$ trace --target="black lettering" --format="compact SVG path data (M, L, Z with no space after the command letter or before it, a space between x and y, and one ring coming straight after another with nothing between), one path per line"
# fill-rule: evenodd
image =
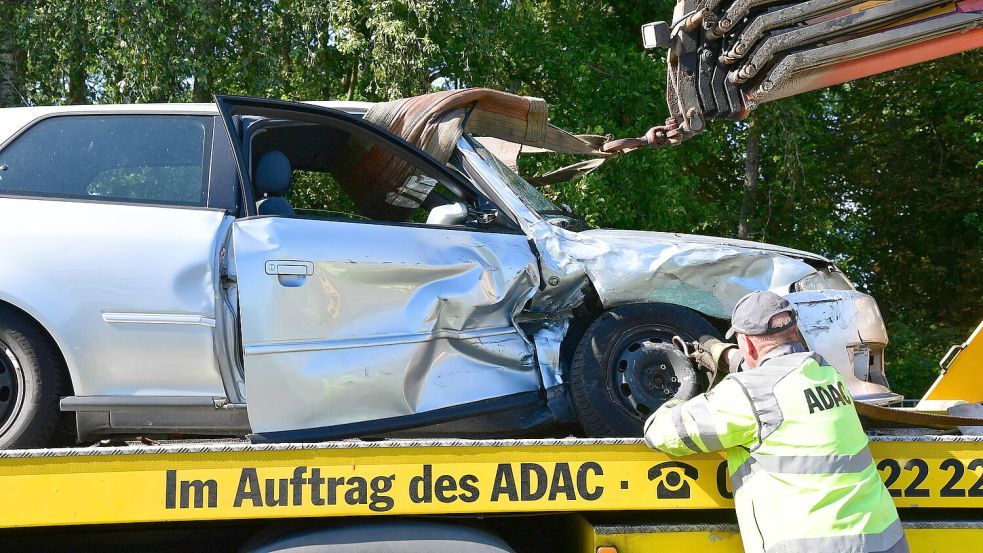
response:
M304 485L309 481L302 476L307 470L307 466L297 466L294 470L290 483L292 491L292 503L295 507L303 504L303 497Z
M588 472L592 472L596 475L603 475L603 469L598 463L592 462L586 462L581 465L578 471L577 478L577 489L580 497L589 501L593 501L600 498L604 490L603 486L595 486L593 491L589 491L587 480L588 476Z
M832 408L834 405L833 399L828 390L820 386L818 386L815 388L822 404L824 410Z
M955 487L963 477L965 473L965 469L962 463L957 459L950 458L943 460L940 464L940 469L948 471L951 468L953 472L952 476L946 484L940 489L940 497L966 497L966 490Z
M929 468L927 463L921 459L915 458L907 461L903 468L907 471L915 471L915 475L911 483L904 489L904 497L930 497L930 490L919 487L928 476Z
M506 494L509 501L518 501L518 496L515 483L514 475L510 464L498 464L494 485L491 494L491 501L498 501L500 495Z
M313 468L311 471L311 475L308 481L311 487L311 503L315 506L323 506L325 502L321 495L321 486L325 483L325 479L321 477L320 470L319 468Z
M261 492L256 470L255 468L243 468L241 472L233 507L240 507L245 500L250 500L255 508L263 505Z
M448 493L457 491L457 483L454 477L449 475L441 475L435 480L434 487L434 494L437 500L443 503L451 503L457 500L456 494Z
M213 508L217 506L217 481L210 479L205 481L200 480L184 481L180 482L180 508L184 509L189 508L191 501L192 489L194 497L194 508L201 508L205 505L206 489L208 507Z
M549 498L550 501L556 500L561 493L565 496L567 500L576 500L576 493L574 487L572 475L570 471L569 464L564 462L556 464L550 487Z
M540 465L533 463L522 463L520 466L520 484L521 488L520 501L534 501L542 498L545 494L547 490L547 473ZM532 488L534 476L535 474L535 492Z
M366 480L358 476L348 478L347 483L351 487L346 491L345 500L348 505L365 504L367 503L367 497L368 493Z
M846 405L846 403L840 393L833 384L827 385L827 389L832 397L834 402L834 406Z
M426 463L423 467L423 472L422 476L415 476L411 478L409 488L410 498L413 503L432 503L432 466Z
M176 470L167 470L165 480L165 509L176 509Z
M806 401L809 408L809 414L813 414L813 413L817 408L820 412L824 410L819 400L812 389L805 389L804 392Z
M853 403L852 398L850 394L846 388L844 383L842 381L838 383L838 388L840 392L841 396L848 405Z
M286 506L288 503L288 479L284 478L278 479L265 479L265 504L270 507L277 506ZM276 490L280 494L274 494ZM278 487L278 490L274 489Z
M731 484L728 476L727 465L727 461L723 461L717 466L716 477L716 481L718 492L724 499L733 499L733 492L729 488Z
M476 501L479 497L479 491L476 485L478 480L476 476L471 474L465 474L460 481L460 489L465 492L459 495L460 500L463 502L470 503Z
M342 485L344 485L345 479L342 477L332 477L327 479L327 505L335 505L337 502L337 488Z
M370 485L372 492L370 499L369 509L375 512L385 512L390 510L394 506L394 502L393 498L382 494L386 494L392 489L395 477L394 474L389 476L377 476L371 480Z
M884 484L891 497L899 497L903 494L900 489L892 488L893 484L897 481L900 476L901 468L899 462L893 459L888 458L880 460L876 466L879 471L886 471L887 473L884 479Z

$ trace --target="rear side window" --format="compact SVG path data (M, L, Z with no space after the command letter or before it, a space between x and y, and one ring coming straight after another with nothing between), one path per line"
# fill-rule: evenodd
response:
M135 115L81 116L60 116L42 120L22 134L0 152L0 194L23 195L188 206L205 206L213 118L197 116Z

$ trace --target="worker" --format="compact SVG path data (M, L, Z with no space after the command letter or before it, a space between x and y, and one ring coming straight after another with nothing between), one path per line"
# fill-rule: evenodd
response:
M838 371L803 346L794 308L783 297L768 291L747 294L735 306L728 338L736 333L738 350L743 354L742 372L733 371L707 392L687 401L672 400L661 407L645 422L644 435L647 445L676 457L725 449L745 553L806 552L864 553L909 551L896 508L875 467L865 435L846 385ZM733 345L711 340L703 343L704 352L713 352L714 370L726 363L735 364Z

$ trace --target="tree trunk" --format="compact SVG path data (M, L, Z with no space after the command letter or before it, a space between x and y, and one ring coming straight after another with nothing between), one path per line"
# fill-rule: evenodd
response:
M747 239L750 234L750 228L756 205L756 188L760 173L760 130L757 125L755 116L753 114L748 117L748 134L746 152L745 181L739 217L738 238Z
M72 3L72 9L74 13L70 23L73 27L69 35L75 38L74 43L69 47L68 66L68 91L67 104L87 104L88 100L86 79L88 74L87 69L87 52L88 30L83 7L80 3Z
M22 80L21 75L22 67L21 63L22 59L17 46L16 38L14 32L2 32L0 36L0 69L4 73L0 73L0 107L18 106L23 104L20 94ZM0 5L0 19L10 22L15 20L14 7L13 3Z

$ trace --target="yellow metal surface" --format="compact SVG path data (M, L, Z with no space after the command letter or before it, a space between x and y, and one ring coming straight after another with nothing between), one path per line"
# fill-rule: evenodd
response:
M592 534L582 546L581 553L596 553L599 547L612 546L620 553L645 553L657 551L659 553L742 553L743 549L739 534L735 532L717 531L675 531L671 532L627 532L623 534ZM983 550L983 529L971 528L906 528L905 532L912 553L939 553L974 552Z
M970 403L983 402L983 355L983 321L977 328L964 344L962 350L957 353L946 369L938 378L922 399L930 401L942 401L963 400Z
M732 507L721 455L703 455L675 460L639 445L559 445L549 440L505 446L347 447L269 451L248 449L242 451L13 458L0 458L0 486L6 498L0 502L0 527L45 526L112 523L364 515L618 511L622 510L727 509ZM983 508L983 443L962 441L872 442L880 471L900 507Z

